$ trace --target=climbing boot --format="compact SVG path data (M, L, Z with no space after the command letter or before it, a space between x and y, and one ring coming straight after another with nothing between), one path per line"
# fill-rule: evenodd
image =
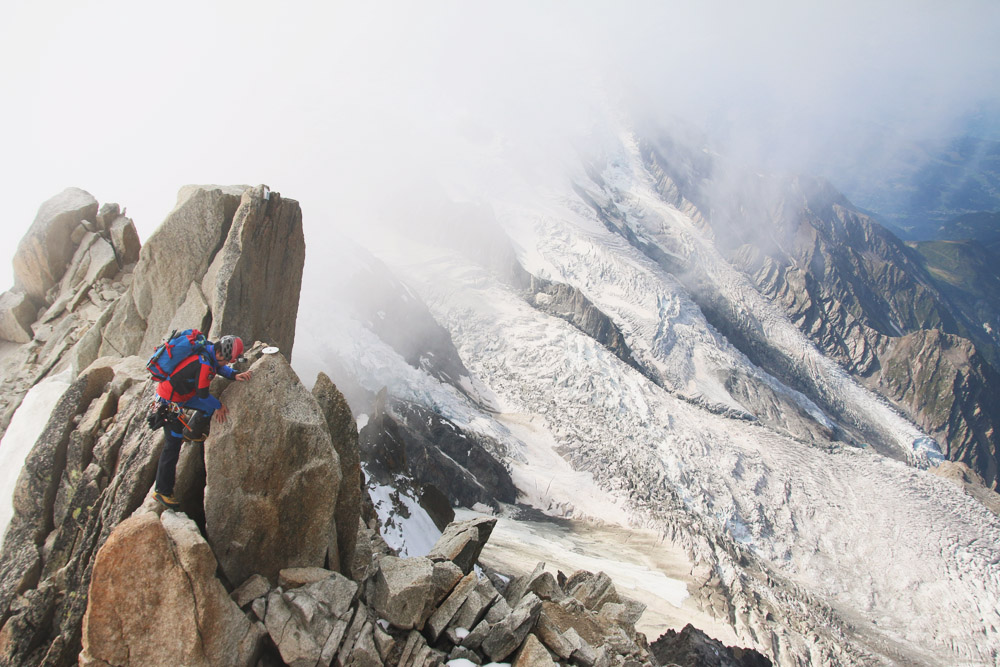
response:
M166 507L167 509L176 510L180 507L180 503L172 496L163 494L155 490L152 497L158 502Z

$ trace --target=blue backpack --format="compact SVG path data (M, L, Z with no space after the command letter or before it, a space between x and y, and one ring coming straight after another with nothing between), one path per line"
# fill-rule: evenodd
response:
M148 361L146 366L153 378L158 381L166 381L184 360L194 355L199 355L204 350L207 343L205 335L197 329L189 329L179 332L175 329L166 341L158 346Z

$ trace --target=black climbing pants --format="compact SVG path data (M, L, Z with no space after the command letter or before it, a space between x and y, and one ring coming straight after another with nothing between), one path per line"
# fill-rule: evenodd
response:
M155 490L163 495L172 496L174 489L177 464L183 440L182 435L173 431L172 427L168 424L163 427L166 438L158 463L155 486Z

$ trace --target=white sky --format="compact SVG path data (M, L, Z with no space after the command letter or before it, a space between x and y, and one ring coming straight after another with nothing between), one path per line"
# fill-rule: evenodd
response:
M557 157L568 139L587 135L603 115L625 109L658 117L673 113L710 126L755 157L783 155L794 163L813 164L857 122L890 121L915 133L940 132L982 99L1000 98L1000 3L993 0L858 2L441 2L176 2L7 0L0 25L0 177L6 188L0 249L0 283L11 285L10 258L41 203L68 186L83 187L101 201L124 205L145 239L172 207L178 188L187 183L263 183L302 203L308 235L330 224L345 223L407 179L476 167L475 148L496 139L535 162Z

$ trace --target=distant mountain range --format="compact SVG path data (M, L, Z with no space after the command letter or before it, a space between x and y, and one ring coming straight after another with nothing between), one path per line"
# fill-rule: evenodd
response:
M1000 233L1000 142L967 134L940 144L891 140L881 136L872 139L872 164L867 165L862 161L833 168L828 175L855 204L870 212L899 236L907 240L931 240L996 239Z

